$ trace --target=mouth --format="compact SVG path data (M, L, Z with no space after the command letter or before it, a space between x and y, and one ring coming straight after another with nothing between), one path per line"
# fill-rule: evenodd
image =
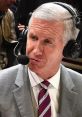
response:
M40 62L40 60L32 58L30 58L31 61L35 61Z
M39 63L39 64L43 61L40 59L30 58L30 61L33 63Z

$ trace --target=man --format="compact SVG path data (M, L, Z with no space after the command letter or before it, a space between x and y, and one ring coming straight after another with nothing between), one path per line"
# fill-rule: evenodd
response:
M13 12L9 9L12 4L16 2L16 0L0 0L0 69L3 69L12 65L12 61L14 57L12 53L13 45L15 45L16 38L15 25L14 17Z
M82 75L76 72L61 65L61 63L63 56L63 52L65 48L66 45L70 39L75 40L79 32L77 27L76 26L75 18L77 17L75 9L69 5L59 2L49 2L51 3L46 3L40 6L33 12L30 20L28 26L28 30L26 48L26 56L30 57L29 58L29 62L28 65L20 65L20 64L10 68L0 71L0 107L1 117L82 117L82 102L81 104L82 96ZM74 14L70 13L71 12L67 9L70 8Z

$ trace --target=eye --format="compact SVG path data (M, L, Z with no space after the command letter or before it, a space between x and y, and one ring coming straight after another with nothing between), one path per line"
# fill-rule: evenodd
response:
M52 44L52 41L48 39L45 39L44 42L44 44Z
M31 38L33 41L37 40L37 37L36 36L32 36Z
M33 41L34 41L38 40L38 37L32 34L28 36L30 37L29 38Z

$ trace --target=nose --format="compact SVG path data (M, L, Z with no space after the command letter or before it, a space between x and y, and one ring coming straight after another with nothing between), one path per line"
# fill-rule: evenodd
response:
M37 43L35 46L34 53L36 55L42 55L43 53L44 48L42 44L41 43Z

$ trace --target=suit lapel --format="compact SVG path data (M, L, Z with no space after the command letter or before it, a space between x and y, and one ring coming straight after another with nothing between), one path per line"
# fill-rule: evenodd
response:
M73 109L74 105L77 101L77 94L79 93L77 93L75 85L74 86L73 82L68 73L65 69L64 66L61 71L61 76L60 80L61 78L60 85L60 94L61 92L60 99L60 105L59 112L57 117L73 117L72 113L73 115Z
M34 112L31 98L30 91L30 85L29 78L27 78L27 69L26 71L24 66L19 69L15 83L16 88L13 90L14 96L18 107L21 115L21 117L35 117L34 114Z
M32 98L30 92L30 85L29 78L27 78L27 69L26 71L25 67L21 66L19 70L18 71L17 77L15 83L15 87L13 91L15 99L21 115L21 117L36 117L36 115L34 115L34 111L33 107ZM75 103L77 103L77 97L78 93L77 93L75 85L74 85L72 80L69 75L66 69L62 66L61 71L61 78L59 79L61 79L60 83L61 81L60 85L61 83L60 89L60 93L61 93L59 101L60 101L59 111L57 117L74 117L72 116L73 110L72 112Z

